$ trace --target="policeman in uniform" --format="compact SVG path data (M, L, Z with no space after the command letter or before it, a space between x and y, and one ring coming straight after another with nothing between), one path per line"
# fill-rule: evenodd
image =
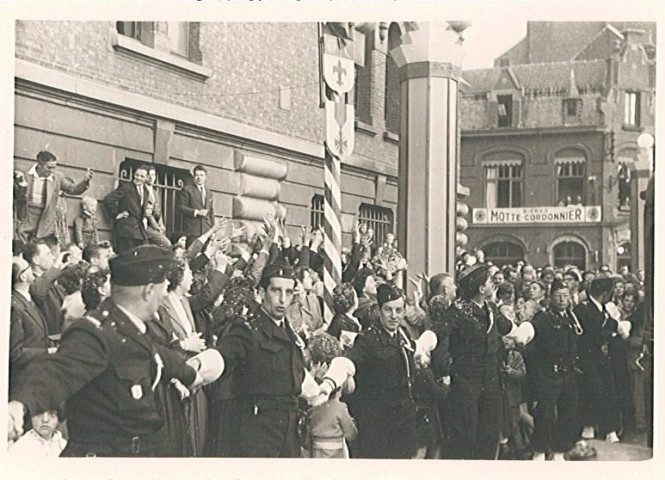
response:
M297 429L297 419L298 396L313 397L319 395L319 388L312 376L306 371L303 356L304 343L294 332L285 316L286 309L291 303L296 282L292 267L272 263L265 268L258 286L263 302L247 314L247 319L233 324L225 335L220 339L216 348L220 351L224 360L224 376L233 375L233 392L237 401L239 430L234 456L247 457L299 457L301 452Z
M545 460L545 455L556 451L555 456L572 449L579 433L578 406L578 378L577 361L578 357L577 342L579 337L583 332L581 324L572 310L572 301L569 287L559 280L555 279L551 287L551 304L547 310L536 314L532 321L523 323L509 335L521 344L532 342L531 356L529 366L533 370L529 375L534 384L536 406L534 414L535 431L533 436L534 460Z
M156 401L155 388L162 377L178 379L183 385L195 387L203 384L203 376L175 353L152 342L146 334L146 321L154 317L161 299L166 293L166 276L172 257L171 250L153 246L140 246L110 260L112 295L87 317L75 320L62 336L59 350L54 354L37 360L25 370L12 393L8 407L10 439L21 434L24 414L34 415L44 411L56 409L65 399L70 441L61 456L150 456L154 454L155 435L164 422ZM199 360L190 363L201 366ZM220 356L211 350L210 355Z
M354 376L356 387L352 413L358 424L357 456L363 458L410 458L415 454L417 429L415 404L411 395L411 390L414 368L414 354L416 345L399 326L403 319L405 310L405 299L401 290L389 284L381 284L377 290L377 299L380 310L380 324L371 326L357 336L353 346L345 351L345 356L333 359L321 385L321 392L326 395L345 383L349 376Z
M432 318L433 327L422 334L417 343L417 361L426 362L432 350L438 346L449 351L442 354L443 358L450 357L451 389L449 395L451 426L451 457L458 459L494 459L498 450L501 396L499 379L499 349L503 347L499 337L508 333L514 328L512 322L502 316L495 316L494 307L488 302L493 295L495 287L488 267L483 264L477 264L459 273L458 282L461 292L461 298L455 301L450 308L439 310L441 318Z

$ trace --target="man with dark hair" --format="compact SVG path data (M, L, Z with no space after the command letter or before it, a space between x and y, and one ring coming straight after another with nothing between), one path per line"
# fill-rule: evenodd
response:
M70 195L79 195L86 191L93 176L93 169L88 169L83 180L78 183L56 171L57 159L55 155L47 151L40 151L37 156L37 164L32 166L25 175L21 172L15 171L15 180L26 187L25 193L26 207L22 219L18 219L19 225L17 229L19 237L25 241L35 238L42 238L56 233L56 206L59 194L62 191Z
M57 282L63 270L69 263L66 252L61 252L56 258L44 240L38 240L27 244L23 253L23 257L30 265L35 278L30 287L29 291L32 300L39 309L47 323L49 335L55 335L61 332L63 321L62 305L66 295L63 288Z
M377 299L380 312L380 323L372 326L358 334L352 347L347 349L344 356L333 359L321 385L321 393L325 396L346 384L348 377L354 377L357 388L350 409L358 424L357 456L361 458L410 458L415 454L417 436L416 411L412 393L415 366L414 359L415 344L399 325L404 319L406 303L403 292L398 288L386 283L377 288Z
M109 241L103 241L96 244L88 245L83 251L82 256L83 260L90 264L93 269L100 270L108 270L109 266L109 259L115 254Z
M430 352L439 345L449 351L444 353L444 357L450 357L451 390L449 396L451 427L451 457L458 459L494 459L498 448L500 405L499 349L503 347L499 337L508 333L514 328L510 320L495 314L494 308L489 302L494 293L495 287L488 267L484 264L479 264L459 272L458 281L462 296L449 309L441 309L439 318L432 318L433 329L425 331L418 341L418 360L426 359Z
M146 165L141 164L134 169L132 182L121 182L119 186L105 197L103 202L111 218L113 217L116 252L122 253L137 246L147 243L147 236L143 221L147 204L149 200L149 194L145 184L148 170Z
M63 334L60 347L56 353L36 360L26 368L11 394L8 409L8 432L11 440L21 434L24 416L54 409L65 400L68 423L69 441L61 456L75 457L86 456L150 456L154 454L164 414L155 391L162 379L177 379L184 385L196 388L217 378L223 361L215 350L207 351L185 362L177 353L152 341L145 322L154 318L160 300L166 293L166 274L173 255L169 250L153 246L140 246L110 260L112 289L111 296L85 318L76 319Z
M245 320L241 316L218 342L217 348L224 359L224 376L233 375L233 393L236 399L238 420L241 426L232 455L242 457L300 457L300 445L297 429L298 396L314 397L319 394L319 387L305 368L303 353L304 343L293 330L285 314L294 294L295 276L291 267L272 263L264 269L259 285L259 292L262 298L261 305L254 306Z
M612 373L609 344L613 336L618 334L625 339L629 336L630 323L619 321L611 317L606 307L612 296L616 278L609 276L601 276L592 280L587 290L589 298L575 307L574 312L581 324L584 333L578 339L579 365L583 373L580 394L580 412L584 429L582 434L583 438L594 438L598 432L608 441L613 443L621 441L617 435L621 426L619 400L617 396Z
M214 224L214 204L211 190L206 187L207 171L202 165L196 165L193 170L193 184L188 185L183 188L180 193L179 209L183 216L183 230L187 233L188 239L188 244L211 228Z

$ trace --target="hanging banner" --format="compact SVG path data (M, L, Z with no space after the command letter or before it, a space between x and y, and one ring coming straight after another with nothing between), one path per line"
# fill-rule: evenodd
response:
M326 147L331 154L343 161L350 157L354 148L355 129L354 122L354 106L337 101L326 100L325 104L326 122Z
M354 47L352 38L352 34L347 23L325 23L323 26L323 44L322 67L324 79L327 87L338 93L348 93L354 88L355 78Z

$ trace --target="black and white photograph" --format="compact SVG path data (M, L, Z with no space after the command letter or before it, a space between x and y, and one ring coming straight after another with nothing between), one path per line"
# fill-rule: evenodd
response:
M3 38L6 155L11 157L12 203L6 202L2 238L11 254L11 277L5 274L4 381L7 427L3 458L18 478L27 475L18 465L50 465L56 478L68 478L66 457L111 457L78 461L112 467L93 476L124 479L122 462L140 458L147 478L176 475L180 458L189 468L265 468L264 477L286 466L302 478L389 477L392 464L403 471L443 472L468 465L480 472L548 471L536 462L621 461L656 475L654 410L655 320L655 193L658 13L597 8L592 15L544 15L515 7L464 16L414 1L414 11L379 18L366 7L325 15L225 18L208 2L182 2L174 14L156 11L100 8L99 15L14 13Z

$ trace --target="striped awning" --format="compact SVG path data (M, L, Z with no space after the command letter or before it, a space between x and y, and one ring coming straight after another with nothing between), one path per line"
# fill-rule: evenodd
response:
M620 156L618 157L617 158L617 163L621 165L630 166L634 164L636 160L634 157L626 156Z
M586 161L585 157L581 156L583 157L559 157L555 158L555 164L559 165L576 164L584 164Z
M482 167L491 167L512 166L521 166L523 162L522 163L522 159L501 159L497 160L482 160Z

